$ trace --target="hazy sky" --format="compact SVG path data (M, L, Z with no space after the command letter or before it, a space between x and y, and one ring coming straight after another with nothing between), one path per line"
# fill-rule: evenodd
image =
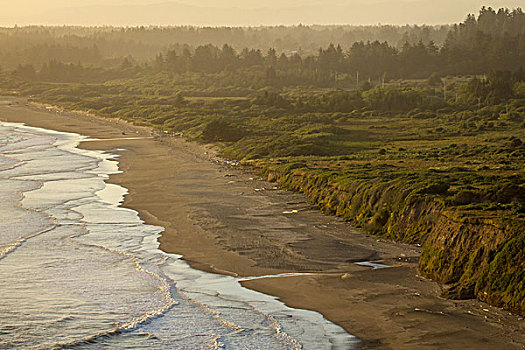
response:
M0 0L0 25L27 24L114 24L118 25L155 24L243 25L316 23L323 24L333 23L366 24L388 23L393 24L418 24L423 23L434 24L459 22L464 19L467 13L476 13L483 5L495 7L525 8L525 0L335 0L178 0L174 1L170 0ZM195 6L208 7L207 11L199 13ZM165 11L174 11L171 19ZM177 7L177 3L190 6ZM259 13L253 9L266 9Z

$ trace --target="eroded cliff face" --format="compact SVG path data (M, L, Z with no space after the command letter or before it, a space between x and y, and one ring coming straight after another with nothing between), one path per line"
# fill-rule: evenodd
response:
M376 180L351 180L331 177L325 174L317 174L298 169L286 171L264 167L261 172L269 181L276 182L284 188L301 192L328 214L336 215L374 234L407 243L417 243L423 245L419 265L421 274L447 286L443 296L459 299L476 298L525 316L525 220L517 218L501 217L495 211L490 218L486 213L465 212L448 206L441 196L426 192L422 185L408 179Z
M469 217L460 212L448 211L442 211L432 229L425 238L419 265L421 272L425 275L442 283L450 285L445 293L447 297L460 299L476 297L493 305L500 306L522 315L525 313L525 226L523 221L510 219Z

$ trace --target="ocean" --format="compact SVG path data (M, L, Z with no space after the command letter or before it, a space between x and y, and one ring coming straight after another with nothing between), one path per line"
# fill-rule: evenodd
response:
M19 124L0 122L0 349L352 349L358 340L315 312L290 308L274 298L242 287L239 278L208 273L192 269L179 256L161 251L157 240L164 228L145 224L135 211L120 206L127 191L124 187L105 183L111 174L119 173L117 156L108 152L82 150L77 147L87 136L29 127Z

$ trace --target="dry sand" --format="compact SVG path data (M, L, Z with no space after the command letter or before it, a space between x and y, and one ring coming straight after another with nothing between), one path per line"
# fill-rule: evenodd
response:
M79 113L63 113L28 104L22 99L4 98L0 104L0 121L24 122L29 125L112 140L84 142L80 147L108 151L120 155L120 167L123 173L111 177L111 181L129 189L124 205L137 211L147 223L167 228L161 238L161 248L167 252L180 254L195 268L212 272L240 276L258 276L291 272L313 272L311 276L267 278L243 282L246 287L277 296L289 306L317 311L362 340L363 349L525 349L525 321L517 316L474 300L454 301L440 298L441 286L418 276L417 268L418 247L388 242L367 235L336 218L324 216L307 202L303 196L278 189L273 185L225 165L203 146L172 137L152 138L148 129L135 127L119 121L99 118ZM359 266L354 262L385 259L390 268L381 269Z

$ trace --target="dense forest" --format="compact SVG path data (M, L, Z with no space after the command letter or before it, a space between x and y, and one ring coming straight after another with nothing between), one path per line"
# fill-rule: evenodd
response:
M73 27L28 27L0 28L0 65L6 68L12 68L19 64L31 64L37 67L52 60L68 63L92 64L109 66L115 63L114 59L130 56L139 63L153 59L159 53L174 50L179 53L186 49L193 51L198 46L211 44L220 47L226 43L237 50L257 48L265 52L271 47L280 53L308 55L332 43L338 43L345 47L349 47L355 42L379 41L386 42L395 47L400 47L407 42L412 44L421 41L427 44L432 41L438 44L443 44L450 27L445 26L309 26L298 25L291 27L280 26L274 27L231 28L227 27L210 28L188 27L138 27L124 28L102 27L93 28Z
M152 128L159 138L183 135L189 139L216 145L223 157L237 161L287 189L301 191L325 212L342 217L367 231L393 240L421 244L420 273L446 285L444 295L453 298L477 298L525 316L525 170L525 15L521 9L514 10L483 8L477 16L469 16L462 24L446 27L357 27L193 28L34 28L6 29L4 39L26 35L25 47L3 46L0 85L3 94L19 95L68 110L79 110Z
M232 47L225 45L220 49L212 45L200 46L192 53L186 50L179 54L175 51L169 51L166 56L158 55L155 67L174 73L193 72L212 73L256 66L266 66L268 84L286 85L305 84L326 85L348 75L352 78L359 74L365 79L379 81L394 78L421 78L436 72L443 75L454 74L483 74L492 69L518 69L525 61L525 14L519 9L514 11L502 10L497 11L483 8L477 18L469 16L464 23L452 29L441 47L431 40L425 43L422 39L413 43L406 41L399 48L385 41L356 41L346 50L340 45L331 44L325 49L319 49L316 56L287 55L283 52L280 56L275 49L270 48L264 57L260 50L244 49L239 55Z
M201 35L197 29L151 29L101 30L95 45L90 38L71 34L66 37L62 30L40 29L34 38L31 30L12 35L6 35L4 40L22 41L15 35L25 35L33 39L22 42L40 41L39 36L52 38L62 32L62 43L44 44L37 46L29 46L21 51L9 50L9 45L5 46L1 62L6 67L12 66L14 61L18 62L15 74L27 80L60 81L102 81L106 79L164 72L183 81L186 73L208 74L206 85L221 86L261 87L308 86L344 88L362 87L366 89L374 85L383 85L393 79L427 78L432 74L439 76L454 75L483 75L494 69L505 70L517 70L525 61L525 15L521 9L496 11L490 8L483 8L478 17L470 16L461 24L452 27L441 45L430 39L433 33L437 35L442 30L416 27L405 27L401 45L391 44L393 40L355 41L348 48L338 44L329 44L312 54L303 54L272 47L263 52L264 45L254 39L251 46L238 50L229 42L219 47L211 43L194 47L179 42L166 50L142 47L144 42L154 45L156 37L158 44L167 45L169 36L176 40L178 34L206 38L211 41L215 32L220 33L226 29L204 29ZM282 32L289 32L304 38L311 37L297 33L314 31L332 33L342 31L356 39L360 36L369 37L374 33L383 38L393 31L399 34L403 29L394 27L364 27L359 30L354 28L345 32L344 27L327 28L323 30L306 27L283 28L266 29L227 29L230 33L244 37L255 36L261 38ZM138 52L157 52L151 59L142 62L131 54L135 45ZM109 53L100 40L109 42L118 41L119 45L111 45L114 51ZM122 37L128 35L136 41L128 42ZM119 50L118 46L129 48L128 52ZM332 35L328 33L324 39L332 39Z

